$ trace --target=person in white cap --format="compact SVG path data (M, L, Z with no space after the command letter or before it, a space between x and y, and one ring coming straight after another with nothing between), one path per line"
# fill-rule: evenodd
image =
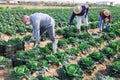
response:
M101 9L99 16L100 14L99 22L99 26L100 32L102 32L104 27L105 26L109 26L110 28L111 16L111 12L107 9L103 9L102 11ZM108 24L106 24L106 20L108 20Z
M54 28L55 26L55 22L53 18L46 14L40 13L35 13L33 14L29 15L31 16L23 15L22 18L22 22L27 25L31 24L33 26L33 30L32 35L34 39L35 42L34 47L38 46L40 41L40 37L46 30L48 33L50 38L53 43L53 52L56 53L57 49L57 45L55 37L55 32Z
M79 33L81 30L82 19L84 22L85 27L86 25L86 31L88 31L88 14L89 6L86 4L83 5L78 5L74 7L71 17L69 23L69 27L71 28L72 27L72 23L75 16L76 16L77 23L78 24L76 25Z

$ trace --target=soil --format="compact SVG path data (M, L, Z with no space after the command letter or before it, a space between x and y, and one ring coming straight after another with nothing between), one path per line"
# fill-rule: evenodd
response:
M114 63L110 60L106 59L106 62L105 62L101 64L95 64L95 66L97 66L96 70L91 74L93 75L89 75L85 73L83 80L89 80L91 78L95 77L95 75L99 72L106 75L106 70L105 72L106 66L106 65ZM87 56L93 52L94 51L98 51L103 48L107 45L107 44L106 40L100 47L101 48L97 48L95 47L90 49L87 54L81 54L77 56L75 60L71 60L69 61L73 64L77 64L77 61L80 60L81 56L83 58ZM50 70L46 72L45 75L48 76L58 76L57 72L56 71L57 69L63 67L61 66L51 65L49 69ZM2 80L6 80L5 79L9 74L9 70L5 69L1 70L0 71L0 77ZM25 50L27 50L32 49L32 48L34 44L32 43L29 44L25 43ZM4 34L2 34L2 36L0 40L6 40L6 41L11 38L13 37L9 36L8 36ZM48 38L47 40L43 41L40 42L40 46L43 47L48 43L51 42ZM100 30L97 29L90 29L89 31L91 35L93 32L96 33ZM59 39L63 39L63 37L61 36L56 36L57 42ZM120 40L120 38L115 38L117 39L111 40L113 41ZM64 52L64 49L59 50L62 51ZM70 46L67 48L71 48L71 46ZM28 33L26 34L31 34L29 33ZM35 73L34 76L36 76ZM119 78L118 80L120 80Z
M0 69L0 80L5 80L5 79L9 74L9 70L7 69Z

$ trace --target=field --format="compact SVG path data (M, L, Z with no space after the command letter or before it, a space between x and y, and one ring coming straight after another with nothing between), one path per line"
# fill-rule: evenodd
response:
M69 29L68 25L70 16L71 16L72 10L71 8L66 8L34 9L23 9L22 7L14 8L2 8L1 6L0 13L0 79L5 80L100 80L120 80L120 13L120 7L112 7L94 8L90 8L89 15L89 33L88 33L84 30L86 29L84 25L82 27L82 33L77 33L76 24L76 20L74 19L73 25L73 29ZM52 48L52 44L50 40L48 38L48 34L46 33L41 37L41 41L39 47L32 49L33 45L33 42L28 42L31 36L32 28L32 26L25 26L21 21L21 17L24 13L25 14L29 15L36 12L40 12L48 14L54 18L56 22L55 30L56 32L56 37L58 44L58 52L54 54L53 55ZM99 22L98 23L99 18L99 14L98 16L100 10L104 9L105 8L106 8L110 10L112 14L111 27L110 29L104 29L104 33L97 33L99 32L98 28Z

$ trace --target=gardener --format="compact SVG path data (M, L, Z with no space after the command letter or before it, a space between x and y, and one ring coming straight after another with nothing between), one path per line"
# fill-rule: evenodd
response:
M78 24L76 25L79 33L81 30L82 19L84 22L85 27L86 25L86 30L88 33L88 14L89 6L85 4L83 5L79 5L75 6L70 19L69 25L70 29L72 27L72 23L75 16L76 16L77 23Z
M54 28L55 26L55 22L53 18L46 14L40 13L35 13L29 16L25 15L22 16L22 22L27 25L31 25L30 24L33 26L33 30L32 35L35 42L34 47L38 46L40 41L40 37L46 30L48 33L50 38L53 43L53 52L56 53L57 47L57 45L55 37L55 32Z
M98 15L100 15L99 22L100 23L99 26L100 32L102 32L104 28L105 25L107 29L108 28L110 27L111 14L109 10L105 9L104 8L101 12L100 10L100 14ZM106 22L108 19L108 25Z

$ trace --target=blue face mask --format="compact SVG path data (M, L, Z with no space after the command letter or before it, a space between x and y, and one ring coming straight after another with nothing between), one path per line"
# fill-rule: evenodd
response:
M29 21L24 24L29 25L32 23Z

